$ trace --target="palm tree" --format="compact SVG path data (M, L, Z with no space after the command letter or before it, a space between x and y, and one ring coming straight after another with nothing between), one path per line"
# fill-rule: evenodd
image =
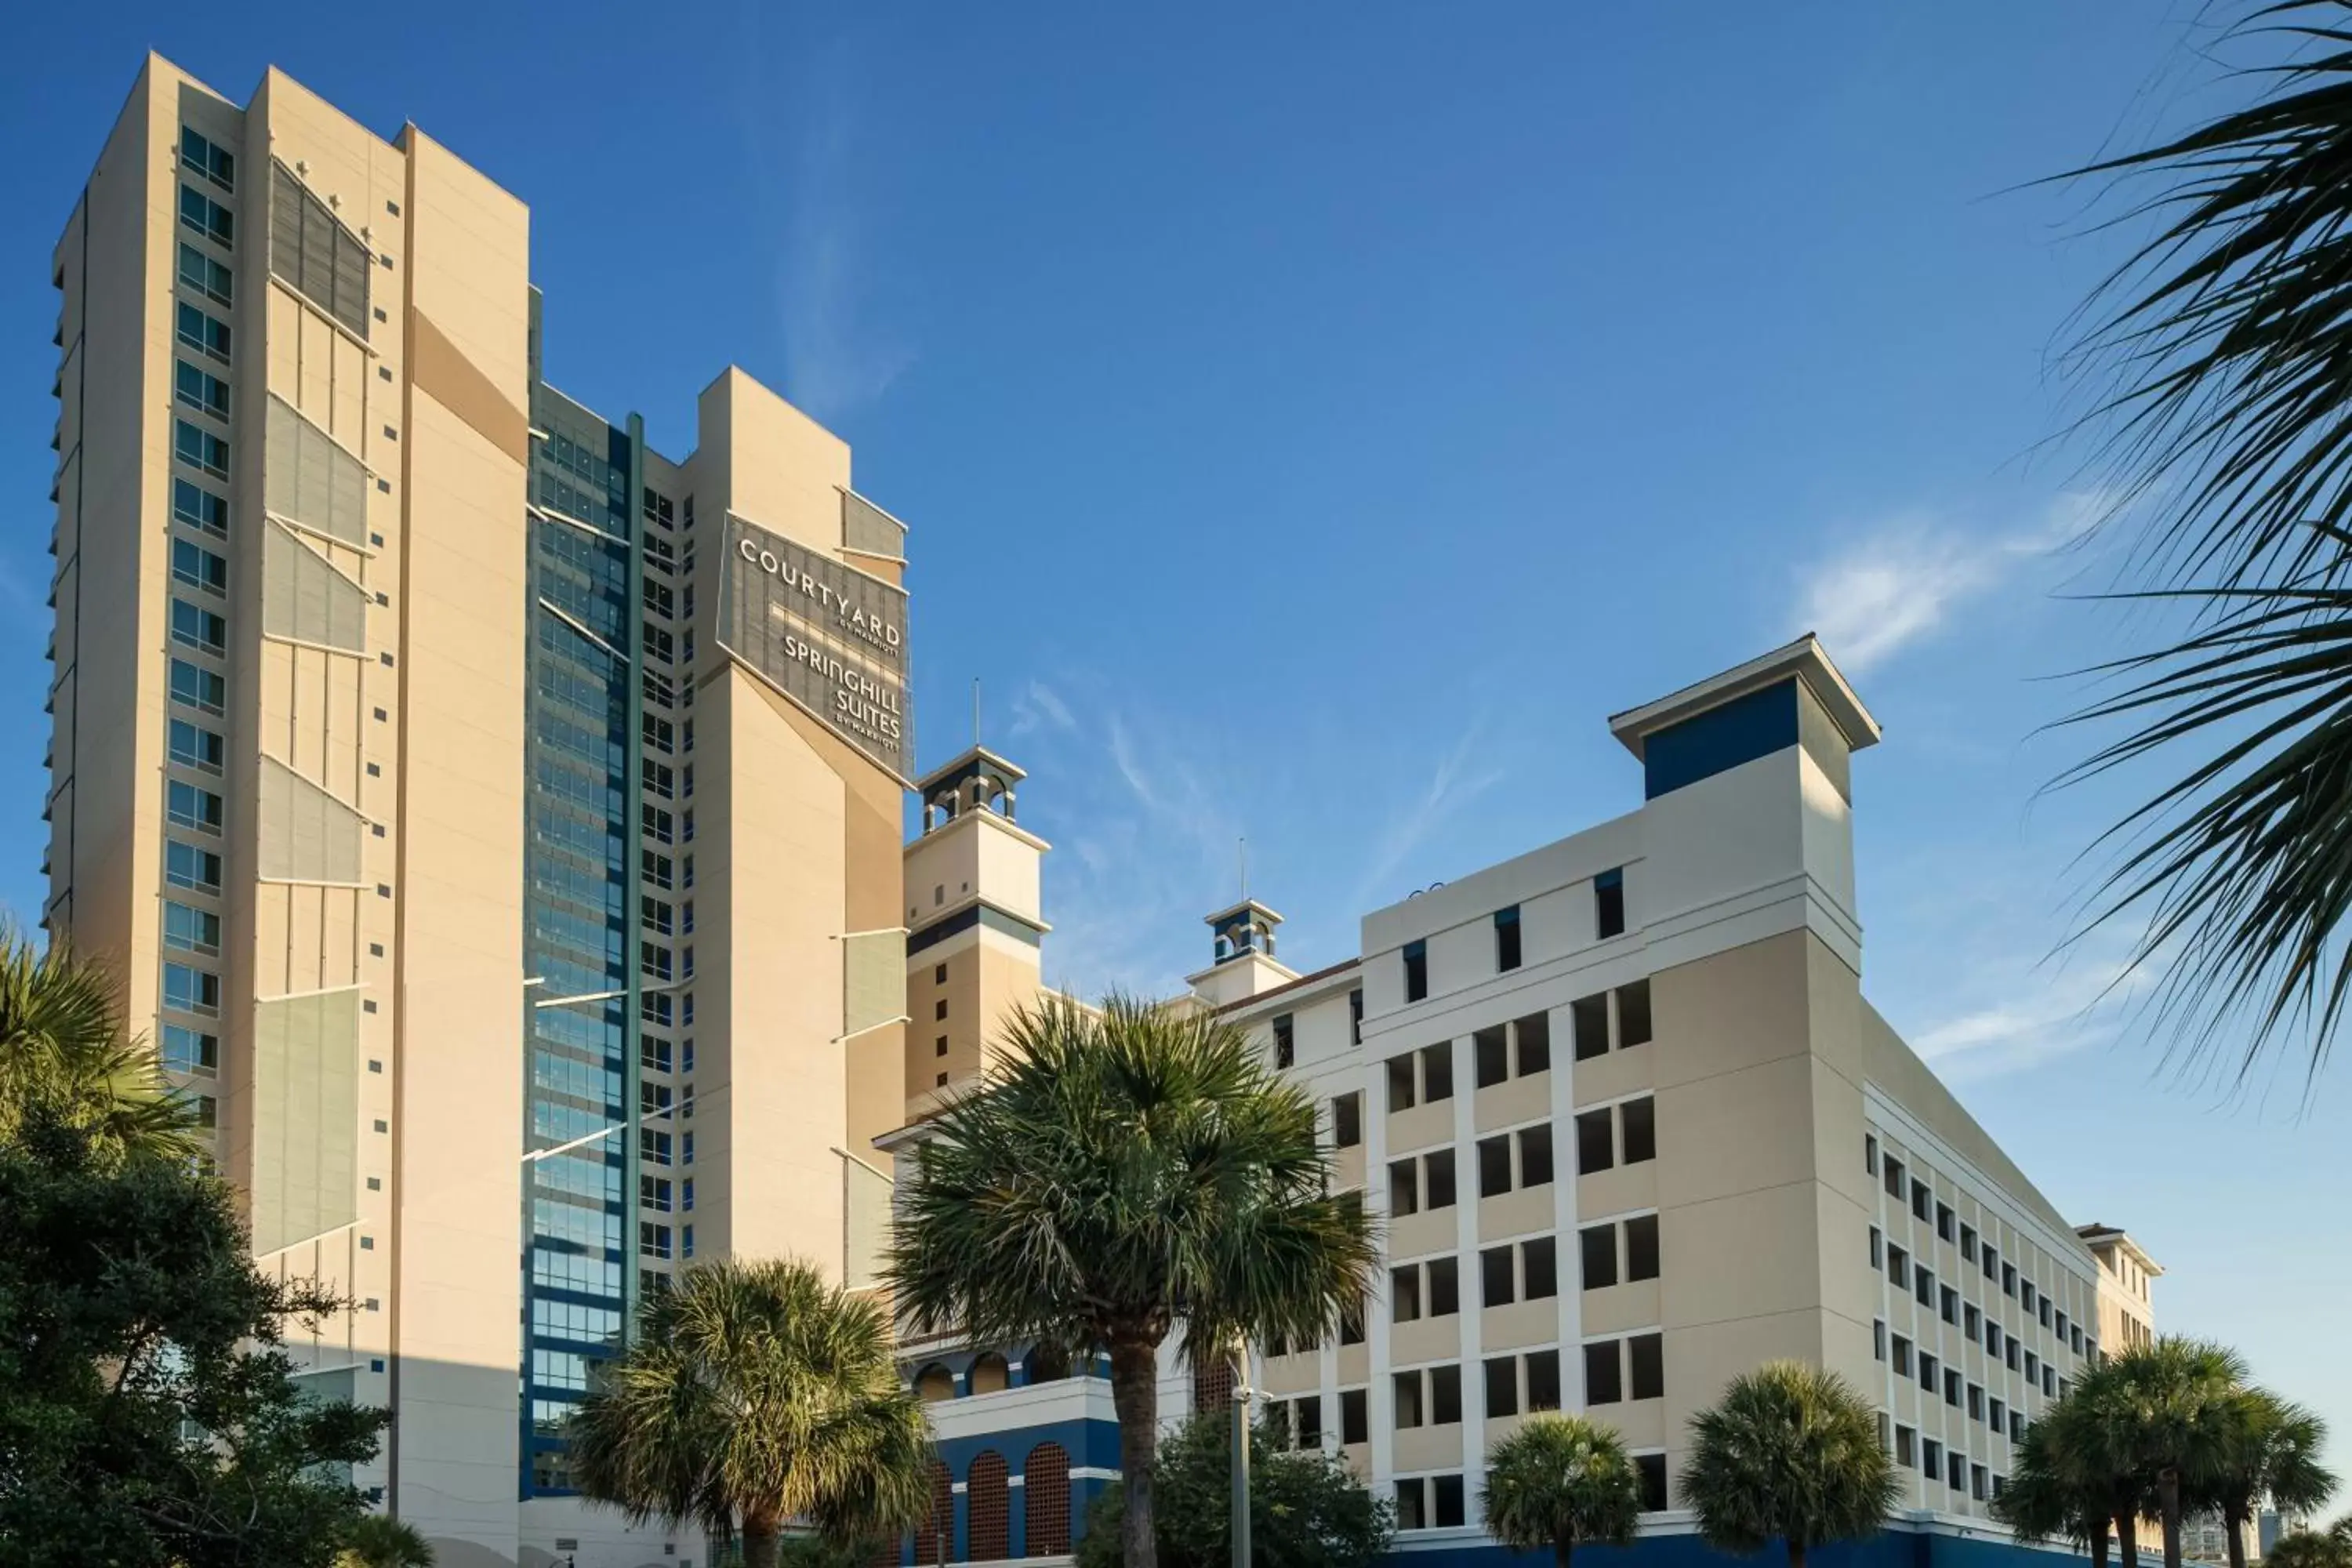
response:
M2337 937L2352 865L2352 358L2343 354L2342 279L2352 258L2352 7L2343 0L2245 0L2233 43L2262 54L2259 100L2162 143L2074 171L2111 183L2150 237L2102 287L2079 358L2100 385L2089 418L2102 426L2112 516L2137 520L2125 583L2178 628L2099 669L2117 685L2074 717L2129 726L2063 776L2074 780L2190 747L2164 784L2105 836L2117 854L2091 904L2091 925L2130 912L2145 919L2138 953L2159 963L2164 1007L2191 1055L2213 1046L2222 1021L2244 1014L2251 1025L2238 1074L2283 1036L2302 1035L2316 1071L2352 994L2352 948Z
M29 938L0 927L0 1146L16 1142L42 1122L61 1124L87 1133L101 1158L112 1161L137 1154L186 1160L202 1151L189 1106L170 1093L152 1049L124 1036L110 977L96 964L74 956L61 943L39 951Z
M2153 1484L2167 1568L2181 1568L2181 1527L2187 1502L2218 1481L2223 1470L2231 1414L2246 1375L2242 1358L2216 1343L2163 1335L2149 1343L2125 1352L2086 1374L2075 1392L2083 1395L2093 1424L2094 1450L2109 1459L2112 1471L2135 1475Z
M900 1182L900 1211L887 1271L897 1304L915 1332L954 1331L980 1342L1038 1341L1108 1352L1121 1453L1123 1560L1128 1568L1155 1568L1151 1473L1157 1444L1157 1352L1172 1333L1194 1365L1226 1356L1236 1336L1313 1343L1364 1296L1377 1257L1373 1231L1354 1194L1329 1194L1328 1152L1318 1142L1315 1101L1272 1072L1238 1029L1210 1014L1114 996L1096 1014L1060 997L1017 1010L1003 1030L1004 1054L982 1084L942 1108Z
M1784 1541L1790 1568L1802 1568L1811 1545L1874 1536L1899 1496L1899 1483L1877 1434L1875 1413L1843 1378L1821 1368L1796 1361L1772 1361L1732 1381L1717 1404L1691 1419L1692 1450L1680 1478L1680 1494L1696 1513L1700 1535L1712 1546L1739 1553L1756 1552L1775 1538Z
M1570 1568L1574 1549L1584 1542L1632 1545L1642 1504L1640 1477L1618 1434L1582 1416L1545 1415L1531 1418L1500 1442L1491 1455L1481 1506L1489 1533L1505 1545L1522 1552L1551 1548L1558 1568Z
M2263 1568L2352 1568L2352 1516L2347 1516L2324 1531L2297 1531L2282 1536L2263 1557Z
M595 1385L567 1425L572 1476L583 1495L619 1506L633 1522L692 1523L721 1542L740 1535L745 1568L774 1568L782 1528L800 1520L834 1537L885 1537L927 1516L930 1500L929 1433L922 1408L899 1378L887 1316L872 1301L827 1285L814 1265L789 1260L725 1260L692 1267L641 1305L627 1352L604 1366Z
M345 1532L336 1568L433 1568L435 1554L424 1535L410 1524L382 1514L364 1514L354 1520Z
M2005 1488L1991 1510L2025 1542L2062 1540L2088 1552L2095 1568L2107 1568L2112 1531L2120 1531L2123 1568L2137 1568L2136 1523L2141 1510L2143 1489L2134 1476L2101 1465L2096 1433L2087 1430L2086 1406L2078 1392L2073 1391L2032 1424L2012 1456L2012 1469Z
M2318 1462L2326 1442L2326 1425L2318 1416L2260 1389L2240 1389L2225 1403L2221 1469L2200 1492L2220 1513L2226 1527L2230 1568L2246 1568L2242 1534L2265 1502L2287 1514L2307 1514L2325 1505L2336 1491L2336 1478Z

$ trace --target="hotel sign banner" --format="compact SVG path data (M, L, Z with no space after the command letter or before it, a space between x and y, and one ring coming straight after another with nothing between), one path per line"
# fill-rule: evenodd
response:
M843 740L902 780L911 777L913 742L909 703L905 591L730 513L726 516L719 639L732 655L835 731Z

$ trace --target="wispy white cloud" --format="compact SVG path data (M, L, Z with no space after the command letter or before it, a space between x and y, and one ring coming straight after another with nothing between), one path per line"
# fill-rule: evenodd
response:
M1067 703L1059 694L1041 681L1032 679L1014 699L1010 733L1016 738L1046 730L1066 732L1076 731L1077 722Z
M1993 965L1990 973L1979 970L1979 984L1990 980L1998 989L2000 1000L1948 1015L1910 1037L1912 1047L1950 1082L1979 1080L2033 1068L2059 1056L2113 1043L2153 993L2159 974L2152 965L2119 956L2084 955Z
M866 238L874 204L856 169L863 109L861 95L874 81L844 37L816 43L789 37L772 47L765 29L772 18L755 10L748 12L743 64L756 84L744 97L744 120L751 178L774 258L774 294L784 355L786 390L795 402L823 416L834 416L879 397L917 358L912 345L867 310L866 283L874 272L873 249Z
M1378 830L1350 906L1360 910L1388 903L1395 896L1387 884L1402 864L1441 826L1476 796L1501 780L1502 773L1491 769L1473 771L1472 761L1480 755L1479 743L1485 726L1483 715L1475 718L1434 767L1426 788L1406 801Z
M1849 672L1861 672L1947 627L1980 596L2011 579L2020 569L2081 538L2105 513L2105 499L2095 491L2063 492L2029 525L1991 532L1968 529L1931 512L1907 511L1886 520L1813 565L1801 577L1797 630L1813 630Z

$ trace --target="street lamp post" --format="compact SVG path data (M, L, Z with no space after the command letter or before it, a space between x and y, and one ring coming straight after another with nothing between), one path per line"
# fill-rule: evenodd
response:
M1252 1555L1250 1512L1250 1415L1249 1357L1246 1341L1237 1335L1234 1343L1234 1381L1232 1402L1233 1456L1231 1471L1232 1568L1251 1568Z

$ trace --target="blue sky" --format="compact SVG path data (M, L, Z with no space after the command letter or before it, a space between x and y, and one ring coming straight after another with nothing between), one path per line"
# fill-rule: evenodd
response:
M2081 395L2052 374L2071 311L2119 251L2083 192L2025 183L2229 100L2173 5L2032 2L1958 7L1355 6L604 6L330 7L53 6L20 21L0 110L19 190L0 257L0 470L20 518L0 545L1 902L38 912L52 239L148 46L241 98L272 59L384 133L412 119L530 204L552 381L612 416L637 408L666 451L690 447L692 396L729 360L780 386L854 443L859 487L911 523L919 726L931 761L969 740L970 682L982 681L986 737L1032 771L1023 819L1048 837L1049 974L1081 987L1165 988L1205 955L1202 915L1234 892L1237 838L1301 968L1346 955L1360 911L1633 806L1640 782L1602 719L1815 626L1887 729L1855 769L1866 991L2070 1216L2127 1226L2173 1272L2158 1286L2161 1323L2235 1342L2281 1389L2333 1416L2352 1468L2352 1352L2317 1303L2352 1289L2337 1196L2352 1189L2344 1080L2263 1079L2238 1097L2161 1073L2144 1023L2102 994L2125 954L2107 938L2052 958L2083 881L2069 860L2128 797L2119 784L2038 796L2085 738L2034 732L2082 693L2057 675L2132 645L2129 617L2056 595L2105 581L2099 550L2052 553L2099 505L2081 447L2055 440Z

